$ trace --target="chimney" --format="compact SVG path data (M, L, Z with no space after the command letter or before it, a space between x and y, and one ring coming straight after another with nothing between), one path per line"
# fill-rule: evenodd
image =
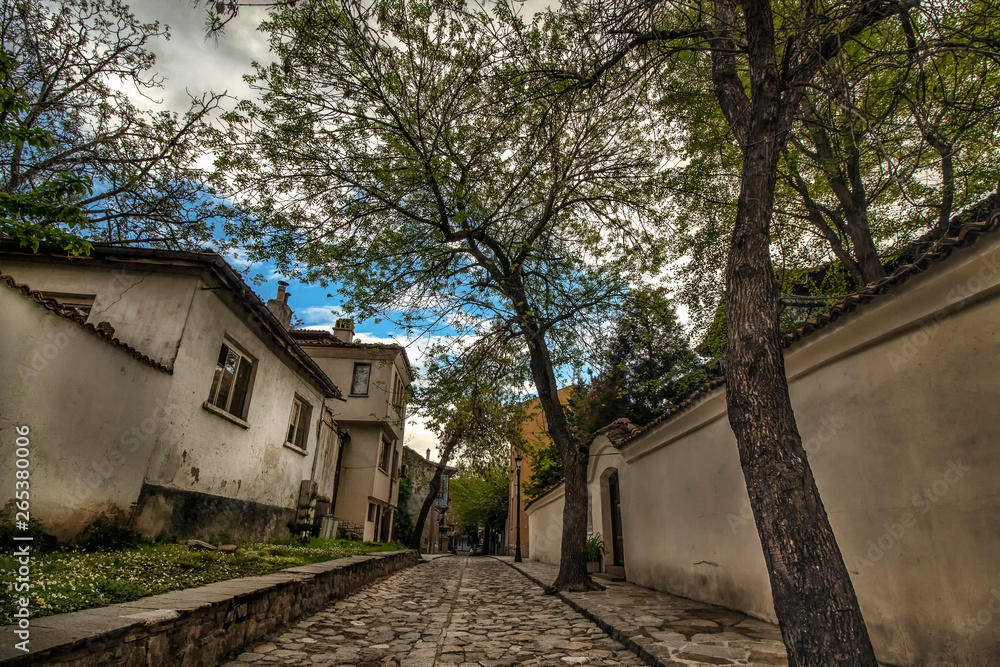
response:
M430 460L430 456L431 450L429 447L426 451L426 458L428 461Z
M337 319L333 330L333 334L336 339L342 342L349 343L353 343L354 333L354 323L352 318L342 318L341 319Z
M276 298L268 300L267 304L267 308L286 329L290 328L292 312L287 303L290 293L286 292L287 282L283 281L278 281L278 290Z

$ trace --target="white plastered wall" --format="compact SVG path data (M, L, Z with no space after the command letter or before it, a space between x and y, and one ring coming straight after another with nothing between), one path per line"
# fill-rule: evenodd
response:
M0 307L4 320L0 349L0 433L4 434L0 454L0 468L6 472L0 480L0 503L7 504L15 495L15 426L29 427L30 517L41 520L47 530L62 540L73 536L104 514L126 516L140 491L150 453L168 416L164 409L171 376L137 359L130 354L7 287L0 284Z

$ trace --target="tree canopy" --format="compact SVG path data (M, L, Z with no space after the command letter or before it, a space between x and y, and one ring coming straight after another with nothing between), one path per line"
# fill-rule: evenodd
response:
M157 23L141 23L121 0L66 0L56 4L29 0L4 3L0 21L0 34L8 56L1 83L6 99L0 120L5 132L0 139L0 184L7 212L2 231L31 245L50 241L80 251L88 247L81 237L96 241L174 248L201 247L212 238L214 222L238 214L219 200L207 183L207 171L196 162L205 154L212 131L206 120L218 107L222 95L209 93L193 97L187 113L142 110L132 98L153 95L163 82L154 72L155 56L147 49L152 40L168 38L167 28ZM47 201L50 206L27 206Z
M526 24L504 4L470 6L452 1L364 2L349 0L337 4L311 3L277 9L262 27L270 34L275 63L259 65L249 81L261 91L260 103L245 101L227 118L232 129L221 145L219 165L240 202L253 212L256 222L229 229L235 242L246 245L253 257L274 259L281 271L318 281L337 280L348 309L362 317L390 317L406 332L433 330L516 346L542 404L551 434L576 481L567 485L567 517L573 514L562 578L580 586L589 581L584 553L586 457L570 438L563 409L556 398L556 370L578 358L586 330L611 322L637 282L660 268L663 235L656 233L663 159L649 138L641 86L624 95L599 89L574 89L525 73L516 57L519 47L554 61L564 57L565 31L556 23Z
M771 244L779 287L788 295L798 287L790 272L838 263L849 280L828 294L838 296L880 279L906 245L927 230L945 231L949 217L996 188L1000 172L1000 144L994 131L1000 107L997 54L1000 7L995 3L963 0L956 2L893 3L893 16L854 35L823 67L790 114L788 142L779 156ZM663 36L689 35L689 50L679 51L677 41L650 39L654 32L640 23L608 40L620 48L627 38L643 44L625 60L632 71L642 70L658 84L656 119L672 131L664 133L674 161L666 181L671 193L673 278L696 323L707 327L719 302L722 272L735 217L743 159L731 127L717 102L708 30L692 21L700 14L680 11L661 26ZM774 3L775 31L814 30L791 3ZM601 3L604 19L577 14L577 21L607 22L620 11L615 3ZM779 47L779 57L795 56L795 44ZM715 9L708 3L699 6L702 18L710 19ZM666 22L666 2L650 10ZM816 8L815 16L831 16L833 6ZM742 64L737 73L745 80L748 71Z

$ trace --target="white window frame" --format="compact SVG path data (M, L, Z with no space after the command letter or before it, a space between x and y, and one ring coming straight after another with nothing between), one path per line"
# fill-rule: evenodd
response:
M307 451L308 437L311 421L312 405L297 393L293 399L289 421L285 436L284 445L291 448L302 451Z
M257 365L257 360L242 349L226 336L221 343L219 353L207 403L213 407L244 421L248 412ZM223 388L223 381L229 361L232 356L236 356L236 363L225 399L220 406L219 398ZM233 398L239 393L235 390L245 363L246 370L246 385L243 392L242 404L239 409L234 411ZM222 356L226 356L226 364L219 369ZM224 350L229 352L224 355Z

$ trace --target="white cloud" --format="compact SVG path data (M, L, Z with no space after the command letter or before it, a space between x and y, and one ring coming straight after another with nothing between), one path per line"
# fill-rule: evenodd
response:
M241 76L250 72L253 59L265 63L270 60L267 36L257 30L257 25L268 16L266 8L242 8L239 16L227 25L225 34L217 39L207 37L205 30L206 6L193 7L188 0L131 0L131 10L143 21L157 20L170 26L171 39L167 40L156 40L149 44L149 49L157 55L155 70L165 78L163 89L154 92L150 97L162 100L165 107L183 113L188 107L188 92L197 95L205 91L225 92L236 98L257 97ZM150 108L151 102L138 96L132 101L144 108Z
M428 429L419 415L408 419L406 423L404 439L404 444L422 455L426 455L426 451L429 447L431 451L431 459L437 461L440 455L438 436Z

